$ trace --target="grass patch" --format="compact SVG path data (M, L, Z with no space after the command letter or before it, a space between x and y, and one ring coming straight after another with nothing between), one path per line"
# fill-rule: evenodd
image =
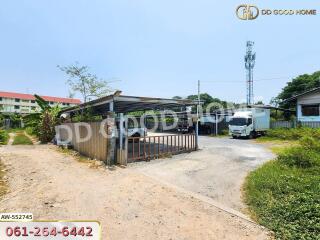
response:
M7 131L5 130L0 129L0 145L5 145L7 144L9 139L9 135Z
M33 144L30 138L26 136L23 132L16 132L16 136L14 138L12 145L31 145Z
M277 239L293 240L300 239L320 239L320 144L314 138L306 137L300 140L298 145L292 146L278 151L278 156L276 160L270 161L248 175L244 188L245 201L249 206L250 211L259 223L274 231Z
M88 164L90 168L97 168L103 165L103 162L98 160L96 160L86 157L82 155L78 152L72 149L62 148L64 147L61 147L57 148L59 152L69 156L71 156L77 160L78 162Z
M15 133L23 131L23 129L21 128L11 128L6 131L9 133Z

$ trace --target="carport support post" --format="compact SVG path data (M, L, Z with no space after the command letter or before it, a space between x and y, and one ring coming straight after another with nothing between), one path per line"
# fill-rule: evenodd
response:
M218 115L216 112L215 117L215 124L216 134L214 135L218 136Z

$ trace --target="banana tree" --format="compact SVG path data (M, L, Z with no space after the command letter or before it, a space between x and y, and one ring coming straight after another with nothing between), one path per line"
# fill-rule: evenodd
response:
M50 142L54 137L55 135L55 126L59 123L59 119L58 116L61 109L58 105L54 106L53 107L49 105L49 103L39 96L37 95L33 95L35 96L35 100L38 105L41 109L40 113L35 113L27 115L24 119L24 120L26 127L30 127L34 130L33 131L38 137L41 142L44 143Z

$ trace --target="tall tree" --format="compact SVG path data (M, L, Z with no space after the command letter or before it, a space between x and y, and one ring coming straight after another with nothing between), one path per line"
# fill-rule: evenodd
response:
M183 99L181 96L176 96L172 97L172 99L180 100Z
M217 109L222 105L225 109L227 106L227 102L225 101L223 101L218 98L214 98L210 95L207 93L203 93L201 94L200 95L200 99L203 103L202 108L205 109L211 103L215 103L217 104L216 108L214 105L212 109ZM198 95L189 95L187 98L187 99L192 100L198 100Z
M88 66L80 66L77 62L76 64L67 66L58 66L59 69L67 74L69 78L67 82L73 92L79 92L82 96L84 102L87 102L91 97L95 98L97 97L101 97L111 92L111 90L108 85L108 82L102 79L100 79L94 74L90 74Z
M299 76L295 78L284 87L277 97L278 100L279 98L280 106L283 107L287 107L285 108L293 107L295 103L290 103L284 102L286 103L281 103L282 101L291 97L320 86L320 71L318 71L311 74L304 74Z

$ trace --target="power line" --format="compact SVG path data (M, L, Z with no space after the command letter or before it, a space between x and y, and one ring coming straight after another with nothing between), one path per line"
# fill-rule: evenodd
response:
M288 79L292 78L291 76L289 77L281 77L267 78L255 79L255 83L257 80L258 82L261 81L270 81L282 79ZM243 81L223 81L220 80L216 81L201 81L201 83L243 83Z

